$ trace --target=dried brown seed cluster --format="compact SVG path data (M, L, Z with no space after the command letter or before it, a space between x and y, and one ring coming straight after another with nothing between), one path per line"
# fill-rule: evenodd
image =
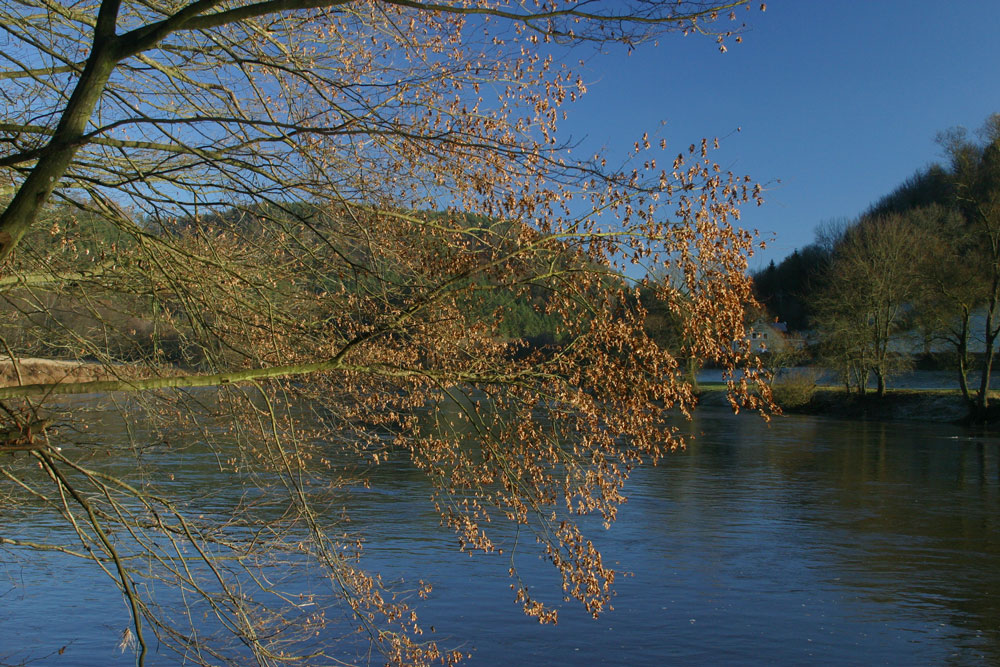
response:
M676 156L645 134L618 171L603 156L575 162L560 141L557 122L587 86L557 53L568 42L636 42L670 29L729 35L715 12L746 2L511 3L488 0L433 5L389 0L271 3L102 0L65 5L10 2L0 11L10 39L0 85L9 103L0 122L0 176L5 207L0 217L0 345L16 371L23 356L98 360L103 372L95 382L17 383L0 391L10 439L0 445L0 512L11 525L27 526L38 514L60 514L73 538L43 544L27 533L0 537L10 548L50 548L95 562L121 590L134 620L129 635L142 659L153 638L191 663L333 661L370 642L393 664L453 663L462 657L423 639L413 608L360 565L363 537L352 520L352 498L373 483L373 467L405 456L429 481L432 501L468 550L513 549L501 525L530 532L562 577L563 593L596 615L608 607L614 575L574 520L585 513L613 522L630 472L683 444L668 413L688 413L696 402L680 361L693 357L714 361L730 371L733 406L769 407L766 391L755 389L758 366L745 342L744 308L752 299L745 265L755 237L736 226L739 205L759 202L761 189L713 164L707 139ZM638 288L649 285L677 319L679 344L667 349L649 339ZM218 633L200 632L193 602L180 613L159 606L165 587L182 590L209 610ZM555 622L556 608L536 596L514 568L516 602L542 622ZM195 482L224 475L239 493L219 494ZM107 397L87 408L62 397L86 391ZM321 583L305 591L293 571ZM350 620L334 620L338 604Z

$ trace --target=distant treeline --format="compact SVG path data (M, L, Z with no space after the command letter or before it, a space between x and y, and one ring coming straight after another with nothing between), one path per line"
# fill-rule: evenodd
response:
M553 293L582 268L605 273L601 288L627 310L644 309L648 334L661 345L680 350L684 345L679 310L659 298L652 284L634 293L632 281L605 268L583 266L590 260L577 253L540 253L484 271L491 261L536 238L537 232L524 225L453 211L393 212L401 221L387 226L398 229L392 245L375 243L358 232L358 225L332 207L298 202L233 206L195 218L154 213L124 230L74 202L48 208L44 224L29 233L18 257L25 266L45 267L41 273L26 268L0 288L0 301L6 306L0 317L0 341L16 356L52 358L100 358L112 364L150 363L202 368L213 358L239 353L217 345L220 329L238 331L236 324L205 318L203 304L187 296L185 286L165 282L152 271L163 238L195 257L212 257L215 248L225 245L247 249L237 265L218 267L218 275L206 273L191 291L210 299L212 289L225 281L229 271L257 272L262 283L272 281L266 262L281 265L291 244L308 244L323 272L302 264L293 281L269 286L287 301L303 302L303 307L355 310L360 324L377 316L369 304L383 302L398 309L425 280L442 280L420 262L439 253L462 253L470 277L452 281L455 303L473 322L486 322L497 339L528 351L564 344L564 317L587 320L590 311L556 313L551 306ZM250 290L236 319L268 305L254 301ZM326 270L333 261L340 267L337 271Z
M25 264L46 267L43 273L28 273L2 286L0 299L6 306L0 319L0 340L18 357L75 358L91 347L89 340L100 340L112 363L154 362L200 368L210 356L226 354L206 332L220 328L220 322L203 320L201 304L180 298L177 287L145 274L155 260L160 239L168 238L186 252L211 257L214 248L226 244L247 248L246 265L265 259L280 265L290 244L312 244L317 263L339 262L340 271L314 271L303 265L294 284L277 285L286 300L317 301L320 294L330 308L357 308L359 321L375 316L356 305L361 302L405 301L422 280L424 267L407 265L406 248L421 245L423 254L432 256L436 242L444 252L465 252L471 262L501 254L530 231L520 225L457 212L430 211L400 212L400 237L410 224L412 239L399 238L395 254L360 234L357 225L334 209L303 202L283 202L270 205L234 206L195 218L155 213L125 231L73 202L48 208L44 225L30 231L20 255ZM534 275L533 267L505 266L510 271L501 277L484 271L466 281L468 298L460 305L476 319L491 321L499 338L535 347L557 343L560 319L546 308L551 289L542 280L532 281L520 277ZM199 293L226 279L227 270L248 272L247 266L220 267L220 276L205 276ZM547 257L545 268L554 270L561 258ZM270 280L265 264L261 266L261 281ZM436 236L426 229L448 229ZM259 306L248 301L247 310Z
M579 289L574 275L585 272L603 276L593 287L614 303L619 317L641 312L648 337L683 360L692 378L698 366L713 360L695 358L683 324L687 298L666 276L650 277L637 290L635 281L553 242L545 252L518 254L517 261L497 261L538 240L538 231L518 222L497 220L458 211L411 211L371 212L391 219L381 225L385 238L373 240L350 216L332 206L298 202L228 206L191 218L157 211L126 225L109 222L91 202L68 202L47 208L44 223L31 230L19 250L15 273L0 286L0 341L7 356L99 360L110 365L171 366L208 370L223 359L236 363L247 356L240 343L261 331L255 318L266 317L272 298L302 313L297 334L306 342L317 328L329 326L326 311L338 313L347 338L384 315L405 308L428 283L448 282L450 312L434 312L420 317L453 317L456 310L471 323L482 323L498 343L509 344L516 355L556 349L567 344L567 322L586 323L594 316L582 299L579 309L553 308L557 291ZM183 253L198 260L199 272L192 277L166 277L155 271L166 253ZM242 289L232 310L220 315L217 307L235 274L261 289ZM308 248L308 261L294 259L294 269L277 276L272 267L289 265L296 248ZM434 263L455 267L447 277L434 271ZM230 249L227 261L214 261L217 249Z
M947 157L946 164L933 164L921 170L878 201L856 219L820 225L815 242L754 274L757 297L773 317L786 323L791 331L809 332L814 360L840 371L846 387L863 393L873 378L879 394L884 393L888 377L911 366L915 352L946 349L966 397L984 410L995 345L1000 328L1000 114L993 114L973 137L960 127L940 133L937 139ZM974 388L966 386L966 375L974 369L979 373Z

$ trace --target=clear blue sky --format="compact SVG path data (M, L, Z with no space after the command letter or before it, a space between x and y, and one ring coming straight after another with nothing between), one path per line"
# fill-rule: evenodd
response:
M1000 0L769 0L766 13L739 11L750 22L741 45L730 40L728 53L721 54L710 39L669 35L655 48L642 47L628 56L618 53L590 58L587 68L588 95L570 108L571 119L561 127L587 146L607 146L611 153L627 150L644 130L655 131L678 150L703 137L719 137L723 147L714 157L722 166L766 184L765 206L745 209L743 224L774 240L750 262L755 269L811 242L816 225L825 220L855 216L923 166L941 159L934 137L938 131L958 124L976 130L988 115L1000 109Z

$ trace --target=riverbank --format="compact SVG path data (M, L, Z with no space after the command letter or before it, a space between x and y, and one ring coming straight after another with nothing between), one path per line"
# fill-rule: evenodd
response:
M972 416L969 404L957 390L905 389L887 391L886 396L880 397L873 392L862 396L847 393L843 389L817 388L808 402L801 405L781 408L788 413L835 416L845 418L884 421L917 421L943 423L960 423L970 421ZM992 414L992 422L1000 415Z
M905 389L889 390L883 398L873 392L863 396L849 394L840 388L828 387L815 387L808 399L793 405L782 405L782 411L787 414L803 414L861 420L884 421L914 421L938 423L967 423L973 421L973 415L969 405L958 390L944 389ZM701 405L720 407L729 405L723 386L703 385L699 397ZM1000 406L994 398L994 403L987 412L986 418L975 421L1000 424Z
M863 396L847 393L841 388L819 386L812 388L792 404L781 401L782 396L776 396L785 414L803 414L861 420L886 421L915 421L939 423L965 423L973 421L969 406L958 390L942 389L891 389L884 398L871 393ZM17 369L9 360L0 360L0 387L69 382L83 382L112 379L104 366L94 363L35 358L18 359ZM730 407L724 384L710 382L700 384L699 405L715 407ZM1000 400L996 399L982 422L1000 424Z
M97 363L39 358L18 358L16 365L9 359L0 360L0 387L6 387L36 384L49 384L69 382L84 382L110 379L110 375L103 365Z

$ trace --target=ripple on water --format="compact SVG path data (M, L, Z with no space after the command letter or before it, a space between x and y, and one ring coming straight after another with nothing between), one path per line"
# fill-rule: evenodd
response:
M561 605L559 626L540 626L519 614L506 575L509 556L460 554L454 536L441 529L426 500L428 489L405 464L380 470L382 491L353 496L354 528L367 535L368 566L409 588L420 578L435 583L431 598L418 606L424 628L435 627L434 637L473 651L472 664L619 665L708 664L857 664L1000 663L1000 448L956 427L921 424L864 424L800 416L764 423L754 418L704 410L689 428L700 436L687 450L668 457L659 467L638 470L627 490L629 498L611 532L587 524L608 561L627 574L616 581L615 610L594 621L574 604ZM112 650L127 615L108 583L91 569L54 556L23 563L4 558L0 570L0 662L27 659L26 646L43 655L72 639L65 664L94 665L129 661ZM523 539L515 557L522 573L544 600L559 602L558 579ZM496 539L509 549L514 540L510 530L496 525ZM55 520L19 528L42 534L55 529ZM60 637L52 638L52 617L60 618Z

